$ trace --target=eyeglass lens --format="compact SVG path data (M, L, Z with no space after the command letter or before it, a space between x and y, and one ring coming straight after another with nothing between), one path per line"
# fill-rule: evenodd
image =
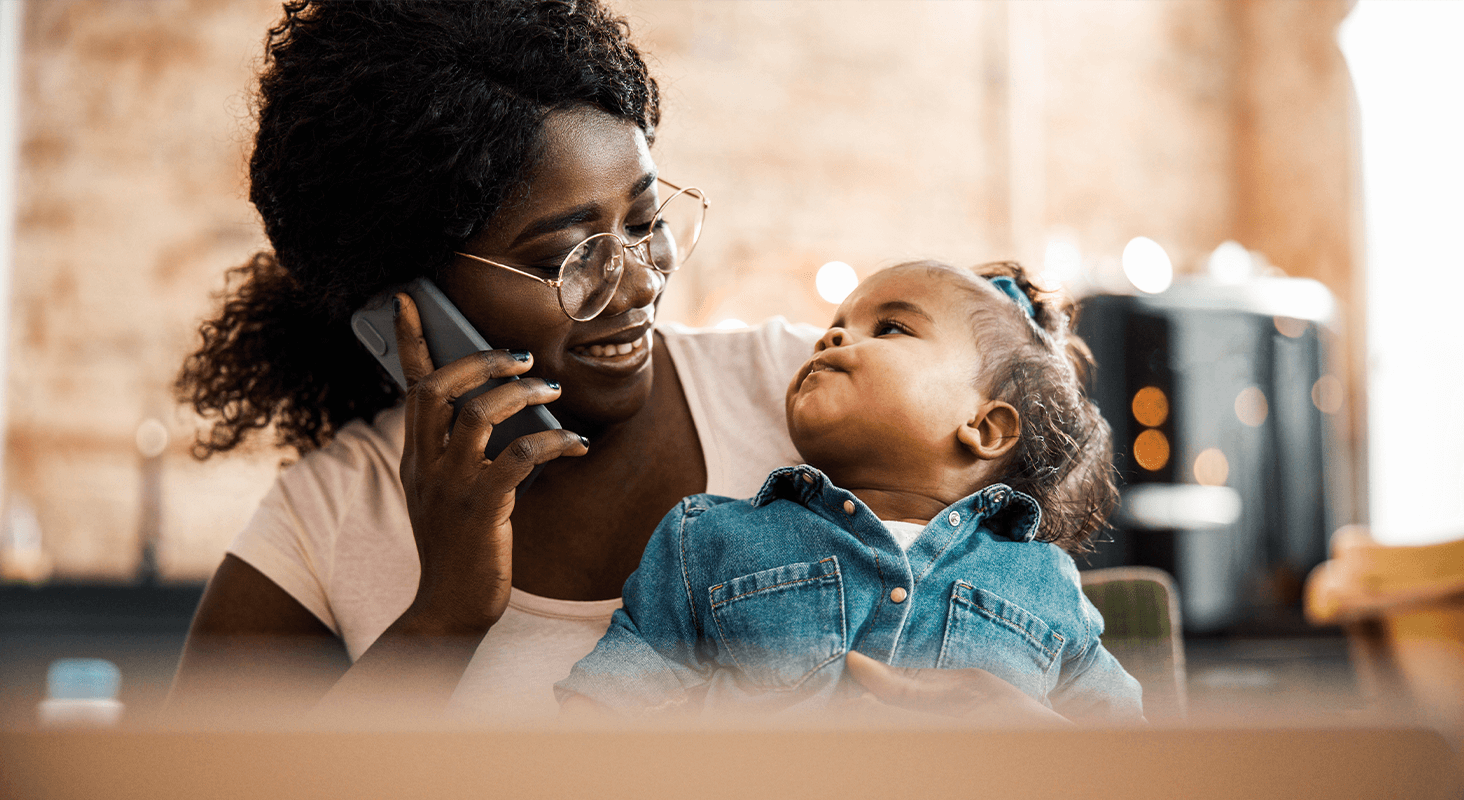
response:
M565 311L572 318L583 321L598 315L610 302L623 275L625 258L634 258L663 273L674 272L690 254L699 236L705 210L702 198L689 190L675 195L664 204L647 240L627 253L623 242L611 233L593 236L580 243L567 257L561 275L560 297Z

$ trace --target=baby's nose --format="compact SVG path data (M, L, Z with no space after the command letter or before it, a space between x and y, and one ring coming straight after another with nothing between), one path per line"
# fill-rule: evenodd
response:
M845 343L846 335L844 331L840 328L835 327L828 329L818 342L816 350L820 351L829 347L834 347L841 346Z

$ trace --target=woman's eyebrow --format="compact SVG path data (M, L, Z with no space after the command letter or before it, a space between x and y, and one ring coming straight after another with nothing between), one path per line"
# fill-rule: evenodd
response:
M636 199L655 183L658 178L656 171L651 171L644 174L632 187L627 198L633 201Z
M525 228L510 244L510 249L547 233L587 222L594 218L598 210L595 203L586 203L570 209L562 213L536 221ZM656 172L646 172L634 183L627 195L628 199L633 201L646 191L657 179Z
M536 221L524 229L509 245L510 250L524 242L532 240L542 235L590 221L597 215L597 209L594 203L577 206L563 213Z

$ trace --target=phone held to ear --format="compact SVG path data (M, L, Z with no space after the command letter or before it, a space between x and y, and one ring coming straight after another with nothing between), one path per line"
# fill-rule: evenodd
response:
M428 278L420 278L381 293L352 315L351 326L357 338L391 375L404 392L407 386L397 347L392 299L398 291L410 296L417 308L423 333L433 364L440 367L473 353L493 349L442 292ZM494 427L485 449L485 456L490 460L496 459L509 444L522 436L546 430L561 429L560 425L543 405L530 405ZM464 403L504 382L518 380L517 375L493 380L459 397L454 403L454 419ZM517 492L521 495L544 467L540 464L519 484Z

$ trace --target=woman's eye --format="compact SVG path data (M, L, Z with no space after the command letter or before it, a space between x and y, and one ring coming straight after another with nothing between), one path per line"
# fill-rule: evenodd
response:
M552 254L532 260L522 268L526 271L542 275L547 278L552 278L556 276L569 253L568 251L556 255Z
M629 224L625 227L628 233L637 238L642 238L650 234L654 223L657 229L661 228L665 225L658 217L638 224Z
M546 274L551 277L559 271L560 267L568 261L572 262L586 257L591 249L572 244L561 249L557 248L538 254L534 254L526 260L526 269Z

